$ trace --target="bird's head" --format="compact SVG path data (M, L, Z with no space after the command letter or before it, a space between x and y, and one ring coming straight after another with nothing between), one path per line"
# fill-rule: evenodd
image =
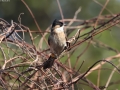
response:
M52 24L52 30L51 28L52 31L57 30L59 32L60 31L64 31L64 26L66 25L62 23L64 22L58 21L60 20L55 19Z
M55 26L62 27L64 25L63 22L58 21L60 20L55 19L52 24L52 28L57 27Z

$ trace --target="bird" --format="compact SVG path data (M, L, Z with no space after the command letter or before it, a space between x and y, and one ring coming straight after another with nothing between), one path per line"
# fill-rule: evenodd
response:
M60 55L67 47L66 39L66 35L64 29L65 24L62 22L56 19L55 19L52 24L51 30L50 34L48 38L48 43L50 47L51 54L48 59L49 60L46 60L43 64L43 69L51 68L54 63L55 59L57 59Z

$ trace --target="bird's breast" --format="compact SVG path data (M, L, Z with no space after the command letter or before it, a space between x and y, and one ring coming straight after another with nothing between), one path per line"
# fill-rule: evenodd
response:
M55 55L56 53L58 57L59 56L65 47L66 45L66 37L64 32L58 32L60 33L56 32L58 33L53 32L55 33L50 36L51 41L50 39L50 44L51 52L55 53Z
M55 42L61 46L65 44L66 44L66 37L64 32L57 32L56 34L55 32L54 39L57 39L54 41L57 41Z

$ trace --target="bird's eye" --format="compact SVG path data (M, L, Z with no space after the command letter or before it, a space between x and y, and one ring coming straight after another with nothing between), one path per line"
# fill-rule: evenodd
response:
M61 26L65 25L61 22L60 25Z

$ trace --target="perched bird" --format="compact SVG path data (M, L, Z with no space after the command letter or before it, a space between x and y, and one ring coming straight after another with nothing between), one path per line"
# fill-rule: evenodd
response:
M58 59L56 58L60 56L59 55L65 50L66 47L67 49L66 37L64 29L64 25L63 22L61 22L55 19L52 24L52 26L49 38L48 39L48 43L50 47L51 54L47 61L46 60L43 64L43 69L49 68L52 67L53 64L55 59Z

